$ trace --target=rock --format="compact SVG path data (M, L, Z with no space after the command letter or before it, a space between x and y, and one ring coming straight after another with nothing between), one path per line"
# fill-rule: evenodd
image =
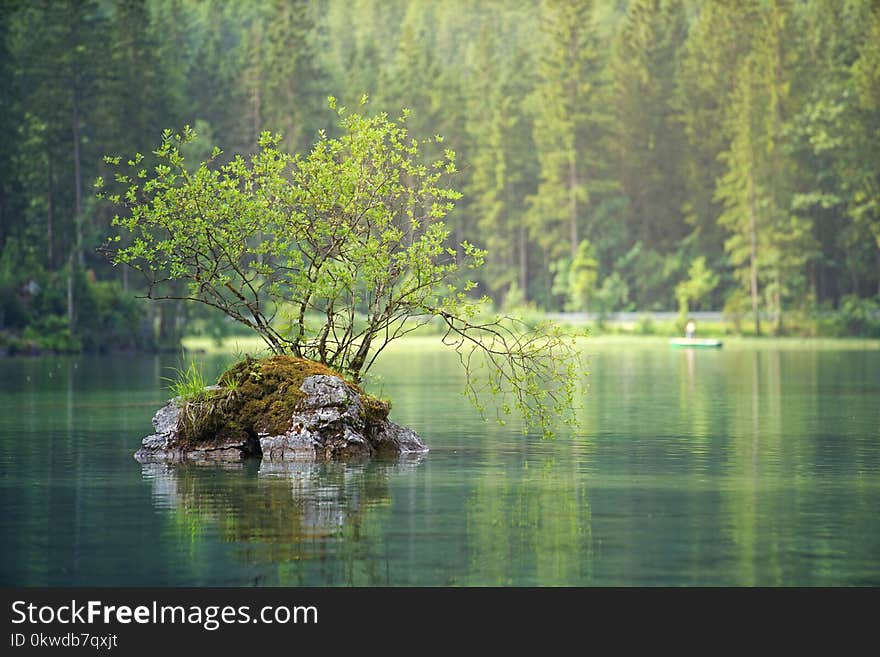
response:
M253 445L241 440L228 440L216 442L209 445L189 446L181 443L177 434L177 429L181 408L179 400L171 400L168 404L157 411L152 420L155 432L142 440L142 446L134 455L139 462L173 462L192 461L201 462L239 460L249 453L253 451Z
M230 373L238 377L234 386L209 386L201 400L188 403L175 399L157 411L153 418L154 433L144 438L135 458L142 463L192 461L196 462L239 461L250 456L260 456L266 462L309 461L428 452L427 448L416 432L388 420L389 404L370 397L322 366L288 356L276 356L262 361L247 361L246 366L238 365L220 378L221 384Z
M157 411L152 420L154 431L159 435L168 435L175 431L177 426L180 410L180 406L177 399L173 401Z
M296 460L314 460L320 445L316 437L307 432L300 431L291 431L281 435L260 437L259 442L263 459L273 461Z
M419 453L428 451L426 446L417 433L411 429L392 422L386 419L374 429L374 433L371 442L375 449L379 452L402 454Z

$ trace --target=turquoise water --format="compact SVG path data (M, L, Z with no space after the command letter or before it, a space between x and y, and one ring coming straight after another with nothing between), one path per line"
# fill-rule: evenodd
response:
M229 585L233 586L310 585L880 585L880 351L732 346L719 350L676 350L659 341L624 345L590 343L588 387L580 394L580 430L547 441L481 420L461 395L462 381L455 357L418 340L386 355L371 391L394 399L393 419L418 429L432 449L425 457L389 462L271 465L251 462L229 467L140 465L131 458L164 396L162 379L175 359L142 356L0 359L0 583L7 585ZM204 368L216 375L231 359L204 356Z

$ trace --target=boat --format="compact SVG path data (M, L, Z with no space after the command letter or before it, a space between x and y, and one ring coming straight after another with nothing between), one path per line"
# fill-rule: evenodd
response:
M680 348L721 348L723 344L721 340L713 339L683 338L678 338L670 340L670 346Z

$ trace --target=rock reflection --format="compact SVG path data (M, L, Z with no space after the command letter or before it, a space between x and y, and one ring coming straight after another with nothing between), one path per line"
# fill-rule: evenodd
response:
M418 467L425 455L418 454L391 461L373 460L362 462L262 462L255 460L239 463L200 465L151 463L142 465L143 478L151 483L153 504L156 508L172 511L174 522L189 530L195 542L208 530L219 532L223 541L241 545L240 554L246 561L260 563L296 560L320 557L335 549L341 538L360 540L365 516L369 510L391 506L391 478Z

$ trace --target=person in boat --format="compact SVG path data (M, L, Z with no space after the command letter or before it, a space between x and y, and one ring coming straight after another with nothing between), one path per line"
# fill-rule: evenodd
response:
M690 319L687 323L685 327L685 337L688 339L694 339L695 337L696 326L694 320Z

